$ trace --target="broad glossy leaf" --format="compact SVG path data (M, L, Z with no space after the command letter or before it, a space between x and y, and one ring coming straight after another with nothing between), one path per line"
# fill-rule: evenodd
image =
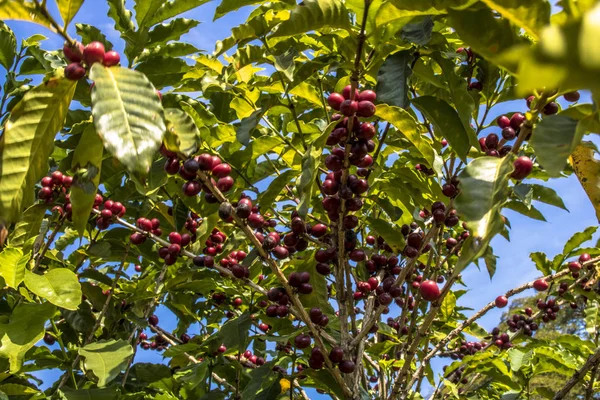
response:
M156 88L161 89L167 86L176 86L182 79L185 74L189 69L189 67L183 59L171 57L152 57L147 59L136 67L136 71L143 73L146 77Z
M404 237L398 234L400 228L382 219L378 219L373 217L367 217L368 224L370 228L384 238L387 243L398 251L400 251L404 248L405 242Z
M16 289L23 280L28 261L30 257L30 253L24 255L20 248L6 247L0 254L0 274L8 286Z
M424 15L430 15L443 14L452 8L463 9L476 2L475 0L424 0L416 2L409 0L391 0L391 3L396 7L401 10L414 13L415 12Z
M66 400L117 400L119 397L119 395L115 388L97 389L81 389L77 390L69 388L63 387L60 391Z
M540 30L550 23L551 6L549 2L545 0L532 0L525 3L519 0L481 0L492 9L497 11L505 18L511 21L517 26L526 30L533 38L537 39Z
M64 27L67 27L79 10L85 0L56 0L59 11L64 23Z
M552 263L550 262L545 254L541 252L535 252L530 254L530 256L531 260L535 263L536 267L543 275L547 275L551 273L552 267Z
M456 297L453 292L449 292L444 298L440 307L440 316L443 321L448 321L451 317L453 313L456 306Z
M237 10L242 7L252 5L262 4L264 1L256 0L222 0L217 8L216 8L214 16L214 21L222 17L228 13Z
M305 0L291 11L290 19L281 23L270 37L291 36L323 28L337 28L350 29L350 18L349 13L341 0Z
M546 221L546 220L542 213L536 208L532 205L528 206L522 202L513 200L508 202L503 205L507 208L517 212L530 218L542 221Z
M586 330L590 336L590 337L594 337L597 330L600 325L600 306L597 300L587 304L584 310L585 316L585 320Z
M148 15L148 18L145 18L144 25L149 26L159 23L202 5L210 1L211 0L168 0L161 2L161 7L158 8L155 13Z
M254 111L248 116L242 119L239 126L236 130L236 139L241 143L247 146L250 144L250 139L252 131L257 127L259 122L262 117L263 113L263 109L259 109Z
M580 145L573 152L570 158L571 164L576 175L589 198L596 212L596 216L600 222L600 162L594 158L594 151L588 147Z
M238 317L230 320L223 324L219 332L219 337L224 345L229 349L245 349L248 343L248 331L252 322L248 313L244 313Z
M407 140L413 144L420 154L428 163L430 167L435 166L437 155L431 145L420 132L417 122L409 113L401 108L384 104L379 104L377 107L376 115L385 121L390 122L397 130L399 134L404 136Z
M36 23L54 31L54 29L49 21L36 7L34 1L24 0L0 0L0 20L4 21L7 20L18 20Z
M470 136L476 136L474 131L465 129L457 112L446 102L442 99L432 96L420 96L412 100L412 102L434 126L434 134L441 140L444 136L461 160L465 162L471 146L472 140Z
M35 204L25 210L9 238L11 246L16 247L22 246L28 239L37 235L40 229L46 210L46 205L42 204Z
M561 197L557 194L555 190L548 187L536 184L528 184L520 183L512 188L518 196L522 199L530 197L532 201L533 200L537 201L567 210L567 209Z
M400 33L402 39L408 42L423 46L427 44L431 38L434 24L433 20L431 16L426 16L415 22L404 25Z
M496 18L490 9L480 7L466 10L451 10L449 13L451 27L455 29L461 39L475 50L478 54L487 59L495 62L512 72L516 72L516 65L512 62L508 62L504 59L500 59L499 55L513 46L524 43L507 20Z
M7 25L0 21L0 64L8 71L12 65L14 61L16 53L16 40L15 36L13 32Z
M107 0L109 8L108 16L113 19L115 23L114 28L123 34L127 32L135 30L135 26L132 12L128 9L125 4L125 0Z
M148 42L147 47L151 48L156 46L163 45L170 41L179 40L181 36L187 33L192 29L199 25L199 22L194 20L183 18L176 18L167 23L155 26L148 34Z
M98 133L103 140L105 147L116 159L120 161L131 171L146 173L151 165L153 156L160 146L165 130L164 116L162 106L153 86L143 74L139 72L119 67L107 68L99 64L94 64L91 70L90 77L95 83L92 93L92 111L94 118L94 124Z
M534 150L539 163L547 172L551 176L558 176L567 164L567 160L571 154L579 144L585 131L578 129L579 122L573 118L558 114L543 118L534 128L532 137L530 143Z
M91 370L98 379L98 386L103 387L113 380L127 365L129 357L133 354L133 350L130 344L124 340L101 340L87 345L78 350L80 356L85 358L84 362L86 369Z
M200 136L199 131L192 118L185 112L176 108L167 108L165 111L165 118L167 122L167 131L165 135L165 145L169 150L183 154L188 157L197 151L199 146Z
M55 268L42 275L39 275L26 270L24 280L26 287L37 295L62 308L70 310L76 310L81 302L82 290L78 278L72 271L66 268Z
M54 138L56 134L63 126L69 105L75 89L75 82L62 78L54 78L27 92L19 103L13 108L0 141L0 217L6 221L11 222L17 221L23 208L29 206L34 200L33 186L44 176L48 169L47 161L52 151Z
M402 108L409 107L408 90L408 80L412 73L409 63L412 62L413 57L410 51L404 50L393 54L387 57L378 72L376 89L378 102Z
M48 302L43 304L20 302L13 310L7 323L0 324L0 356L3 358L8 358L10 362L10 372L14 374L20 370L24 360L25 353L35 345L44 335L46 321L53 316L56 307Z
M567 256L574 250L581 246L584 243L592 239L593 235L594 235L598 228L597 226L592 226L585 229L584 231L576 233L567 241L563 249L563 255Z
M262 192L259 198L259 205L264 209L268 209L272 207L277 197L281 194L287 184L292 184L299 173L299 171L290 169L284 172L279 176L275 178L272 182L270 182L266 190Z
M81 137L78 145L73 154L72 165L72 170L75 171L75 178L72 185L71 190L72 217L73 223L80 236L83 236L87 222L89 219L96 195L99 187L103 153L103 145L102 141L96 132L94 125L90 124L85 130Z

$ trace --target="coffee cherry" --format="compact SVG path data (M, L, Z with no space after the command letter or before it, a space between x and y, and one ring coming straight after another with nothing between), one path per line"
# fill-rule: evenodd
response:
M83 53L83 59L86 64L90 66L94 63L99 62L97 63L102 63L104 59L105 51L104 45L100 42L94 41L85 46Z
M486 147L489 149L496 149L498 145L499 141L499 140L498 136L494 133L491 133L487 135L486 140Z
M276 258L281 260L289 257L289 253L288 249L282 246L276 246L272 251L272 253L275 257Z
M496 120L498 126L501 128L506 128L510 126L510 120L507 116L503 115L499 117L498 116L497 122Z
M339 369L342 373L349 374L354 372L355 368L355 364L353 361L349 360L344 360L339 363Z
M533 168L533 162L529 158L525 156L521 156L515 160L513 164L514 170L510 177L518 180L522 180L530 174Z
M327 232L327 226L323 224L319 223L311 227L310 234L313 236L317 238L323 237Z
M422 282L419 288L420 293L423 299L430 302L435 301L439 298L440 294L440 290L436 282L432 280L427 280Z
M554 102L550 102L544 107L543 112L546 115L552 115L556 114L559 110L559 108L558 104Z
M330 350L329 357L330 361L337 364L343 361L344 353L343 349L340 347L334 347Z
M63 48L63 52L68 61L75 63L78 63L82 61L82 57L84 49L84 45L76 41L75 48L71 48L70 44L67 42L65 42Z
M331 273L331 269L329 265L324 263L317 263L316 267L316 271L320 274L326 276L330 274Z
M331 93L328 98L327 101L330 107L337 111L339 111L342 103L345 99L344 98L341 94L337 93Z
M568 267L571 272L576 272L580 271L581 268L581 264L577 261L573 261L568 264Z
M217 165L212 169L211 173L215 176L220 178L224 178L229 176L231 173L232 169L230 165L225 163L222 163Z
M375 105L370 101L362 100L364 101L359 101L357 105L357 112L356 110L357 115L363 117L367 118L371 117L375 115L376 109Z
M230 176L226 176L218 180L216 185L218 189L222 192L226 192L230 190L233 186L234 184L234 180Z
M222 354L226 352L227 350L226 346L222 345L218 347L217 351Z
M495 303L496 307L500 308L504 308L508 304L508 300L506 296L499 296L495 299Z
M148 323L152 326L157 326L159 322L159 318L155 315L153 315L148 318Z
M325 160L325 165L329 170L334 171L338 171L342 169L343 165L343 160L336 156L336 155L330 154L332 155L327 156Z
M587 253L582 253L584 254L581 254L578 260L581 264L585 263L591 260L591 255Z
M547 290L549 286L547 282L543 279L539 279L533 282L533 288L538 291L543 291Z
M566 101L570 102L574 102L579 101L580 97L580 93L576 91L574 92L565 93L563 96Z
M135 245L139 245L145 242L146 240L146 236L138 232L134 232L134 233L130 235L130 242Z
M509 127L503 128L502 132L502 136L505 140L509 141L514 139L516 137L516 133L514 129L512 127L508 126Z
M475 90L480 91L483 89L483 83L478 81L474 81L470 83L469 87L471 90Z
M86 71L81 64L77 62L72 62L74 63L71 63L65 68L64 73L65 78L66 78L70 80L78 80L84 77L86 73Z
M309 335L305 334L301 334L297 336L296 336L294 340L295 347L299 349L303 349L309 347L311 343L311 338Z
M345 99L349 99L354 98L352 99L357 100L359 96L359 92L358 89L355 89L354 91L354 95L355 96L351 97L351 85L346 85L342 91L342 95L344 98Z
M343 101L340 106L340 111L343 115L347 116L351 116L355 114L358 110L358 102L354 100L349 100L349 99Z
M516 114L513 114L510 120L510 125L515 131L519 129L525 120L525 116L523 114L519 113L514 113Z
M358 138L366 140L369 140L374 138L376 134L376 130L373 124L365 122L361 123L358 131L357 136Z
M182 190L185 196L190 197L191 197L195 196L199 194L201 190L201 186L198 182L194 181L189 181L191 182L185 182L182 187Z
M451 198L457 195L457 191L456 187L452 184L451 183L447 183L442 186L442 193L446 196Z
M353 191L352 192L358 195L365 193L368 191L369 187L368 181L364 179L358 179L354 181L353 181L349 188Z
M120 60L120 55L115 51L112 50L105 53L103 59L103 64L108 67L114 66L119 64Z

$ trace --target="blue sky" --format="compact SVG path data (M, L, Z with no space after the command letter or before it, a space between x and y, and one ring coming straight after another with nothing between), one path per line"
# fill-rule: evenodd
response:
M504 212L512 224L510 244L500 237L492 241L495 252L499 257L496 275L491 282L485 267L480 270L473 266L467 269L462 275L469 290L459 301L461 306L470 307L476 310L499 295L512 288L533 279L539 275L528 255L535 250L547 253L550 258L562 250L564 243L573 234L597 223L593 208L574 175L568 178L550 180L549 182L535 182L554 188L563 199L570 212L541 204L535 204L546 217L547 222L535 221L509 210ZM181 39L211 53L214 49L215 42L230 35L230 29L244 21L251 9L247 7L213 22L214 11L219 2L211 2L187 13L183 16L201 21L201 25ZM116 51L122 51L123 45L118 32L114 30L112 21L106 15L109 7L104 0L87 0L74 21L95 25L114 43ZM42 33L50 39L42 44L45 49L56 49L62 47L63 40L58 36L44 29L28 23L9 21L8 25L13 28L19 40L34 33ZM490 121L505 112L525 110L525 100L506 103L495 108L489 117ZM494 310L481 319L480 323L487 329L493 328L499 321L501 310ZM147 351L138 351L136 358L136 362L158 362L163 358L155 352ZM159 310L158 314L165 328L174 328L175 324L172 317L165 310ZM68 32L76 38L74 22ZM55 374L42 376L51 380L55 378ZM133 9L133 1L127 1L128 8ZM584 95L581 101L589 101L589 96ZM439 361L434 361L435 367L443 364ZM423 394L427 395L429 389L424 387ZM498 128L490 128L490 131L500 132ZM320 396L312 392L311 397L316 398ZM530 291L522 295L531 295ZM0 73L1 80L4 73Z

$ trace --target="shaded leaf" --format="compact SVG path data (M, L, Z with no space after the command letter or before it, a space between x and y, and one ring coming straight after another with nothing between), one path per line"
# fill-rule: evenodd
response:
M481 0L487 5L498 12L505 18L509 20L519 27L527 31L533 38L537 39L540 30L550 23L551 6L549 2L545 0L533 0L526 3L519 0Z
M43 204L35 204L25 210L10 236L10 245L14 247L22 246L29 238L36 236L39 232L46 210L46 206Z
M85 358L84 362L86 369L91 370L98 379L98 387L104 387L118 375L127 365L129 357L133 354L133 350L130 344L124 340L101 340L90 344L78 349L79 355Z
M176 108L167 108L165 111L165 118L167 122L167 131L165 135L165 146L171 151L183 154L187 157L196 152L199 146L199 131L191 117L185 112Z
M530 143L535 152L538 162L547 172L551 176L558 176L567 164L567 160L571 154L579 144L583 136L584 131L578 128L579 122L573 118L558 114L545 117L534 127L532 137Z
M0 64L8 71L13 64L15 58L16 52L16 40L15 36L13 32L7 25L0 21Z
M410 51L404 50L388 56L378 71L376 88L377 96L377 101L392 106L403 108L409 107L408 88L408 80L412 73L409 63L412 61L413 57Z

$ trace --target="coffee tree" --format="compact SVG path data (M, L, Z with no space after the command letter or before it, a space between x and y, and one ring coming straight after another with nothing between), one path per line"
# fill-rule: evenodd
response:
M587 245L597 227L575 233L553 260L538 252L531 255L541 277L502 294L471 314L461 304L463 270L484 264L492 277L497 267L490 239L516 228L501 214L506 208L535 219L544 219L534 202L565 208L560 196L542 182L575 174L600 216L599 167L594 144L583 137L600 129L596 99L600 91L600 8L591 1L562 0L553 14L547 0L329 0L279 1L223 0L216 9L215 19L252 4L250 15L208 54L179 39L200 23L180 16L207 0L134 0L130 11L123 0L107 0L108 13L122 40L122 55L96 26L72 24L84 0L57 0L57 13L43 0L0 0L0 17L38 23L64 39L64 49L43 50L41 34L19 39L4 23L0 27L0 63L7 70L1 98L0 193L2 294L0 312L1 398L112 399L307 399L317 393L339 399L416 399L432 393L431 398L515 399L520 398L564 398L575 385L589 400L598 392L599 342L598 248ZM502 325L488 333L476 321L492 309L506 307L511 297L533 288L539 292L535 305L510 314ZM589 335L558 334L551 341L536 337L536 331L570 308ZM37 377L42 370L59 370L57 381L43 387ZM156 363L136 362L136 352L157 352ZM529 381L550 374L558 378L552 388ZM155 314L157 307L168 309L174 319L165 325ZM444 371L429 366L434 357L447 361ZM580 90L590 90L591 103L580 102ZM512 100L513 110L501 116L497 110ZM518 266L496 274L516 274Z

